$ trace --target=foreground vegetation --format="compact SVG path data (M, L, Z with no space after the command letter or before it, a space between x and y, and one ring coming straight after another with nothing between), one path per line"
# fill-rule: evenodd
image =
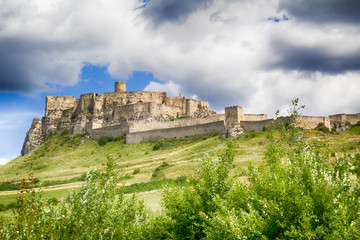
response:
M296 118L299 108L295 100L292 112L294 118L292 123L277 130L268 130L263 161L259 164L250 164L246 169L234 164L238 150L232 141L226 143L226 148L220 150L217 161L210 155L198 162L199 169L184 180L185 184L166 189L162 195L162 210L155 212L149 210L143 203L134 196L125 198L125 188L116 185L126 174L118 172L113 159L109 157L104 172L93 170L86 175L85 182L79 191L70 193L62 202L47 199L32 189L35 179L30 175L29 180L22 183L30 187L24 189L18 200L19 206L13 215L2 219L0 236L5 239L360 239L360 190L359 186L360 164L357 142L349 148L354 154L337 154L322 144L318 145L313 137L306 137L301 129L296 127ZM160 172L172 167L163 163L156 165Z

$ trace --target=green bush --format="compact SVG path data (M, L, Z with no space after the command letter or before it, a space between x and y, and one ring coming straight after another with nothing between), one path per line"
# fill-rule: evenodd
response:
M200 239L206 237L205 230L209 217L221 208L220 204L227 191L231 188L232 180L228 174L232 166L234 156L234 152L232 150L232 142L228 142L228 147L223 153L219 155L218 161L214 161L210 158L206 158L201 161L201 169L193 181L193 185L188 187L178 187L165 191L163 199L163 203L165 210L166 216L172 220L169 228L170 234L175 239Z
M152 178L164 178L165 176L166 175L162 172L158 170L155 170L153 174L152 173Z
M118 176L114 169L112 160L109 160L106 169L105 173L99 175L98 171L90 171L87 175L85 184L79 191L70 193L63 203L58 203L53 200L46 200L38 193L31 189L24 191L19 197L18 206L13 216L4 221L0 221L1 228L0 235L0 239L140 239L146 237L141 235L147 230L147 213L142 202L139 202L135 197L125 198L123 192L117 190ZM29 183L33 184L33 178Z
M99 146L103 146L107 144L108 142L115 141L125 141L125 135L120 135L116 137L102 136L98 139L98 142Z
M154 151L165 148L165 140L163 139L158 141L157 141L154 146L153 148L153 152Z
M135 175L139 173L140 171L140 169L138 168L133 171L133 175Z
M98 140L98 142L99 146L103 146L107 144L109 142L113 140L113 138L106 136L101 136Z
M330 129L323 124L325 123L319 123L315 129L319 131L321 131L325 133L330 133ZM336 129L335 130L336 132Z

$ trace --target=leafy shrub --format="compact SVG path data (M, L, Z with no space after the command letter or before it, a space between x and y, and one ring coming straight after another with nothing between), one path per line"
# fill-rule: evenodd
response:
M4 204L0 204L0 211L3 211L7 210L6 206Z
M165 140L163 139L158 141L157 141L154 146L153 149L153 151L160 150L158 149L163 149L165 146Z
M113 138L106 136L101 136L98 140L98 142L99 146L103 146L107 144L109 142L113 140Z
M330 133L330 132L329 128L324 125L324 123L319 123L315 129L319 131L321 131L325 133ZM336 129L335 130L336 132Z
M175 239L200 239L206 236L205 231L205 227L209 216L221 208L219 204L230 188L232 179L228 175L232 165L234 154L232 150L232 142L228 142L228 147L223 153L219 155L218 161L214 161L207 157L200 162L201 168L194 180L194 185L186 187L178 187L165 191L163 199L163 203L166 215L171 220L171 224L169 228L170 234Z
M360 235L359 207L358 183L350 180L351 163L344 158L338 158L333 164L329 164L328 154L322 154L316 146L310 145L304 140L300 129L296 127L296 118L294 122L290 122L287 128L280 129L280 136L276 137L273 131L269 131L266 156L264 164L257 167L249 166L247 173L249 182L245 184L241 181L235 180L224 201L221 202L221 209L208 218L205 230L209 239L339 239L358 239ZM296 117L298 109L297 101L295 100L292 114Z
M135 197L125 198L123 192L117 190L118 175L114 170L112 160L109 160L106 169L105 173L99 175L98 171L90 171L87 176L84 186L77 192L71 192L64 202L54 206L54 201L49 201L42 198L40 194L31 189L23 192L18 199L19 206L16 210L13 216L6 221L0 221L1 229L0 234L0 238L5 239L136 239L145 238L142 234L139 222L143 224L144 231L146 230L147 218L147 214L144 208L143 203L138 201ZM33 178L29 177L29 184L33 186Z
M140 171L140 169L138 168L134 170L133 173L135 175L139 173Z
M155 169L154 173L152 174L152 178L164 178L165 176L165 174L164 173L160 171Z
M115 141L125 141L125 135L120 135L116 137L102 136L98 139L98 142L99 146L103 146L107 144L108 142Z

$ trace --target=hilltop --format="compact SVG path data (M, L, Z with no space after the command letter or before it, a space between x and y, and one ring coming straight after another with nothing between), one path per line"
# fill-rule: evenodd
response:
M183 138L144 142L131 144L125 144L123 137L109 138L103 143L99 140L92 139L83 134L70 135L69 130L50 134L38 148L31 153L17 158L7 164L0 167L1 182L17 182L26 177L30 172L42 182L50 181L67 182L78 182L82 175L88 171L95 168L101 169L105 164L108 157L114 159L117 169L122 169L129 177L123 181L129 183L151 181L155 169L165 162L171 166L163 170L163 177L174 179L182 175L193 172L197 165L197 161L207 155L213 157L221 150L225 148L227 139L224 139L220 133L205 135L192 136ZM348 131L336 134L313 130L305 130L307 137L312 141L319 141L331 156L360 152L360 126L355 126ZM266 141L266 132L246 132L233 140L236 154L234 165L239 166L247 166L249 162L260 162L263 158ZM135 170L139 172L134 174Z
M135 143L185 137L204 134L223 133L228 137L235 137L245 131L261 131L269 127L273 119L268 119L267 114L246 114L241 106L231 106L225 107L225 114L219 114L211 110L207 101L187 98L180 95L174 97L168 96L166 92L134 91L126 91L126 82L115 82L115 91L102 94L92 93L81 94L79 100L72 96L46 96L45 114L41 119L35 118L25 138L21 154L25 155L36 149L44 140L52 134L59 132L66 131L72 136L83 133L93 139L98 139L103 136L112 137L123 135L126 143ZM327 116L299 116L298 120L299 126L308 129L314 129L319 126L323 126L338 132L346 130L351 124L353 125L360 121L360 113L356 114L339 114ZM285 123L291 122L291 117L281 117L280 120ZM298 99L294 100L298 104Z

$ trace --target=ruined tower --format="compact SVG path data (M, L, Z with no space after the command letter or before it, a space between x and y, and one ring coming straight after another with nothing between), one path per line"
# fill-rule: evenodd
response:
M115 92L125 92L126 90L126 82L124 81L118 81L116 82L115 83Z
M239 125L241 121L244 121L244 115L243 110L241 106L231 106L225 108L225 123L227 128L235 125Z

